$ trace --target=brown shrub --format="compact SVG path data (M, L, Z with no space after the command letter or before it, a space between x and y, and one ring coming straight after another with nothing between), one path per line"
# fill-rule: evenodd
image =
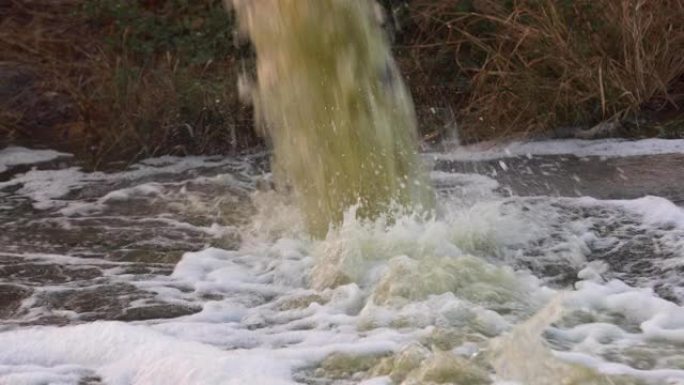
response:
M638 112L646 106L650 108L678 108L677 98L669 93L684 74L684 0L522 0L506 1L484 0L415 0L412 4L414 31L410 44L420 65L429 68L425 61L446 57L450 62L451 73L441 73L444 78L464 79L461 97L451 101L458 108L462 135L471 139L481 139L523 133L538 132L565 125L590 125L607 119L621 119Z
M236 54L230 38L232 21L218 0L187 3L179 0L139 1L97 0L11 0L0 6L0 136L6 142L37 143L80 153L90 153L96 162L109 158L121 159L164 154L207 154L237 150L255 144L250 112L238 103L236 84L237 69Z
M39 143L92 155L96 160L113 156L119 158L168 153L185 154L225 152L255 144L250 111L239 104L235 85L237 53L230 40L232 28L219 0L188 1L182 0L10 0L0 3L0 142ZM463 139L473 140L544 131L560 126L588 126L608 119L640 121L648 112L665 110L668 116L682 122L680 108L684 100L684 0L411 0L410 25L404 29L404 44L397 47L398 58L415 98L424 137L439 139L444 122L456 116Z

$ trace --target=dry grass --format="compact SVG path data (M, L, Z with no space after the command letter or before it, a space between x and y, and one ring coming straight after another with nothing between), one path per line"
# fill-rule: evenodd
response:
M0 138L19 143L41 143L83 154L88 152L96 162L107 158L130 159L135 157L165 154L205 154L238 150L254 143L251 126L251 113L238 103L236 85L237 67L228 28L223 28L223 17L229 21L229 14L219 14L221 1L204 1L176 9L172 1L121 2L135 8L127 11L112 0L10 0L0 7L0 72L4 71L5 85L0 84L0 91L9 89L11 94L0 101ZM203 44L197 44L194 35L212 29L217 32Z
M91 155L94 160L170 153L181 154L225 152L255 144L250 111L239 105L235 84L237 55L229 36L233 31L219 0L186 1L182 0L8 0L0 3L0 142L39 143ZM411 23L398 50L398 59L414 95L425 137L439 139L439 125L455 116L463 139L474 140L545 131L558 126L588 126L610 119L627 121L640 134L659 134L639 129L644 118L663 115L681 122L684 101L684 0L411 0ZM668 132L684 131L663 124Z
M487 0L460 1L456 0L415 0L412 4L416 31L411 42L415 57L446 57L453 72L441 76L466 79L462 96L451 102L459 109L462 133L471 140L543 131L556 126L569 125L589 125L610 119L624 119L646 109L678 109L681 98L670 93L684 75L684 0L517 0L510 2Z
M78 66L78 58L88 53L75 51L74 46L82 46L61 37L70 33L68 26L62 23L61 16L67 14L67 10L73 7L74 2L67 0L54 1L49 8L41 10L30 2L11 0L0 7L0 48L3 73L13 72L15 76L11 76L7 81L15 92L4 96L0 111L3 132L15 138L25 136L42 136L46 125L57 124L65 124L68 119L64 116L48 116L38 119L23 107L37 107L46 102L48 91L52 99L69 100L68 104L77 103L76 95L72 95L74 88L65 82L64 78L69 77L71 73L80 73L84 70ZM38 125L38 130L31 130L30 125ZM72 34L80 38L80 34Z

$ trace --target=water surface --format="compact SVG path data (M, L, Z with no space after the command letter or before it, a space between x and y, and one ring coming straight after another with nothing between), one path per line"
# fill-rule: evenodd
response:
M439 196L437 219L402 217L393 222L356 220L350 211L340 227L320 241L307 235L301 213L286 195L269 191L268 154L239 158L158 158L145 161L120 172L84 172L69 158L50 159L32 169L21 162L7 166L0 187L0 384L238 384L343 384L506 383L539 384L684 383L684 213L681 208L682 154L663 154L600 158L534 154L477 161L454 160L444 153L424 156L434 168L430 175Z

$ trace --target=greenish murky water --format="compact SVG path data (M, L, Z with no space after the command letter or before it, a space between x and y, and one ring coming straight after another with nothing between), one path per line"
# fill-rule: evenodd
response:
M261 0L257 1L234 1L242 27L253 43L257 57L257 79L250 91L263 130L273 146L275 169L282 184L293 187L298 204L305 216L311 233L320 237L326 234L329 225L341 223L344 211L354 205L358 205L357 216L374 218L394 207L429 210L433 207L433 196L417 153L416 124L412 101L394 64L387 40L381 28L372 2L364 0Z

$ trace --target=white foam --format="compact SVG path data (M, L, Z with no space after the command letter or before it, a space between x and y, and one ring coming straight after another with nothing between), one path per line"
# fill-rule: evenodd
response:
M24 174L15 177L9 181L0 183L0 189L10 186L22 185L22 187L14 193L29 198L33 201L34 208L39 209L46 209L65 206L67 203L58 199L63 197L73 190L83 187L87 182L96 179L101 175L100 173L88 174L83 173L79 168L72 167L60 170L32 170Z
M249 167L249 158L239 160L219 157L168 157L150 159L133 165L125 171L111 173L97 172L86 172L78 167L56 170L32 170L16 176L7 182L0 182L0 190L14 186L21 186L13 195L26 197L32 201L34 208L41 210L60 208L63 215L77 215L88 214L101 210L107 202L126 200L136 196L161 194L160 183L140 183L139 185L111 191L94 202L72 202L65 199L68 194L80 190L89 185L96 184L100 187L113 186L117 183L129 183L155 176L178 175L185 172L207 168L229 167L235 170L235 174L248 173ZM228 185L244 191L252 188L252 180L241 180L224 174L211 178L201 177L195 178L198 183L215 183ZM50 152L30 159L46 159L50 156L57 157L66 154Z
M60 365L49 367L43 367L34 365L18 366L10 366L0 365L0 384L5 385L32 385L36 384L67 385L76 384L80 379L92 374L91 372L77 366L71 365Z
M0 361L5 367L6 374L0 377L0 382L11 380L19 374L27 361L47 372L44 376L35 376L33 384L45 383L45 378L57 374L62 365L75 365L93 370L109 385L161 385L176 384L181 385L212 384L290 384L291 364L287 358L264 350L236 351L226 352L208 345L185 341L165 335L145 326L135 326L117 322L96 322L89 324L59 328L53 327L35 328L0 334ZM10 370L9 366L18 366Z
M539 155L573 155L579 157L597 156L608 157L624 157L646 155L684 153L684 139L649 139L635 140L613 139L591 140L569 139L565 140L550 140L527 142L516 141L508 143L488 142L467 146L460 146L443 153L433 153L428 155L436 159L459 161L480 161L515 157Z
M121 189L110 192L99 199L104 202L115 201L124 201L136 196L149 197L158 196L162 194L163 190L161 185L157 183L144 183L146 184L137 185L133 187Z
M677 206L672 202L664 198L653 196L647 196L642 198L631 200L611 201L610 203L616 204L624 208L642 216L645 224L648 225L674 226L684 229L684 208Z
M71 154L63 153L52 150L34 150L21 147L10 146L0 150L0 173L7 171L11 167L19 165L26 165L50 161L62 157L71 157Z

